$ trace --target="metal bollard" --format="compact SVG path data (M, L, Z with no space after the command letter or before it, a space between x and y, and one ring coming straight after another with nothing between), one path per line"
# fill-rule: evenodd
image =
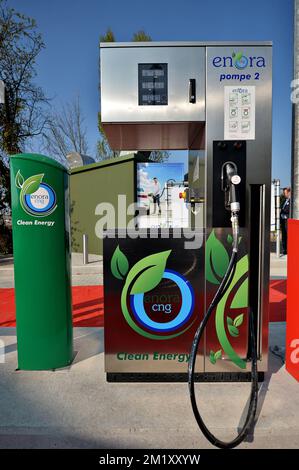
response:
M274 180L275 190L275 208L276 228L276 255L278 259L280 256L280 182L279 178Z
M84 265L88 264L88 236L87 234L83 234L83 263Z

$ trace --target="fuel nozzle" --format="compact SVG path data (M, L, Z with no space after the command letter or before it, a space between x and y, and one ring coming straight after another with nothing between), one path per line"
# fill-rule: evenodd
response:
M221 183L222 189L225 194L225 208L233 213L238 213L240 210L240 206L238 192L238 186L241 180L241 179L237 172L237 167L235 163L231 162L227 162L222 165L221 179Z
M238 186L241 181L241 179L237 172L237 165L232 162L227 162L223 164L221 174L221 183L222 189L225 194L225 208L231 211L231 218L233 237L233 251L238 251L239 224L238 219L238 214L240 210L240 205L238 193Z

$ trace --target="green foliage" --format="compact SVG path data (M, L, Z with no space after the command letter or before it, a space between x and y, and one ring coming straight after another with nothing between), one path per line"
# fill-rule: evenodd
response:
M6 0L0 0L0 80L3 80L5 87L5 103L0 106L0 213L10 212L10 178L7 155L17 153L23 150L25 145L32 137L41 134L45 121L44 106L48 101L40 87L35 84L36 72L35 68L36 60L44 45L42 38L37 29L35 20L8 7Z
M10 226L2 225L0 222L0 229L1 233L0 240L0 254L11 254L13 250L12 243L12 230Z
M100 35L100 42L115 42L115 38L114 34L111 29L112 28L108 28L105 34L104 35Z
M140 30L136 32L133 35L132 41L135 42L145 42L152 41L152 40L151 36L147 35L144 31L145 30Z
M37 29L35 20L15 11L13 8L9 8L5 0L0 0L0 79L5 83L5 104L0 107L0 149L7 154L17 153L21 150L28 139L41 133L44 123L42 105L48 101L41 89L34 82L36 75L35 65L37 57L41 51L45 47L41 36Z

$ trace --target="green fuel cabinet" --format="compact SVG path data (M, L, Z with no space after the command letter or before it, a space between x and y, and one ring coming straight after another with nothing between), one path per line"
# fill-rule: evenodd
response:
M42 155L32 154L18 154L10 158L11 178L14 264L18 353L18 368L24 370L45 370L68 366L72 362L73 354L72 319L70 264L69 182L68 170L54 160Z

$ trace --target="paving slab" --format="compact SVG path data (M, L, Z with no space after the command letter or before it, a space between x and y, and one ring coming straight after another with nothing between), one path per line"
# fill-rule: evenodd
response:
M33 372L17 371L16 337L14 328L2 328L0 332L0 340L5 346L5 362L0 364L0 448L195 448L202 449L211 447L197 429L191 410L186 384L129 384L109 384L105 381L103 334L103 328L74 328L76 357L70 368L55 371ZM299 384L286 372L281 356L285 343L285 323L270 323L270 349L279 351L278 356L270 352L269 371L260 387L259 410L254 431L240 447L247 448L299 448ZM223 439L231 439L244 417L243 409L247 402L250 384L197 384L198 398L204 417L213 432ZM88 265L83 265L82 254L72 254L72 271L73 285L93 285L102 284L102 258L91 254ZM13 287L13 257L1 257L0 262L0 287ZM271 278L286 278L287 257L276 258L274 252L271 256Z
M270 256L270 278L273 279L286 279L287 277L287 255L282 255L278 257L275 253L271 253Z
M202 449L211 447L196 427L189 401L187 383L107 383L105 379L103 328L74 328L76 357L72 366L63 370L34 372L17 371L16 339L14 328L2 328L0 332L0 338L6 345L5 363L0 365L0 448L191 448ZM241 448L299 448L299 385L286 371L280 358L270 354L269 371L260 387L259 407L255 429ZM250 384L230 383L214 384L197 384L199 404L211 430L223 439L232 439L244 416L243 409L248 399ZM270 324L270 345L284 346L285 323Z

